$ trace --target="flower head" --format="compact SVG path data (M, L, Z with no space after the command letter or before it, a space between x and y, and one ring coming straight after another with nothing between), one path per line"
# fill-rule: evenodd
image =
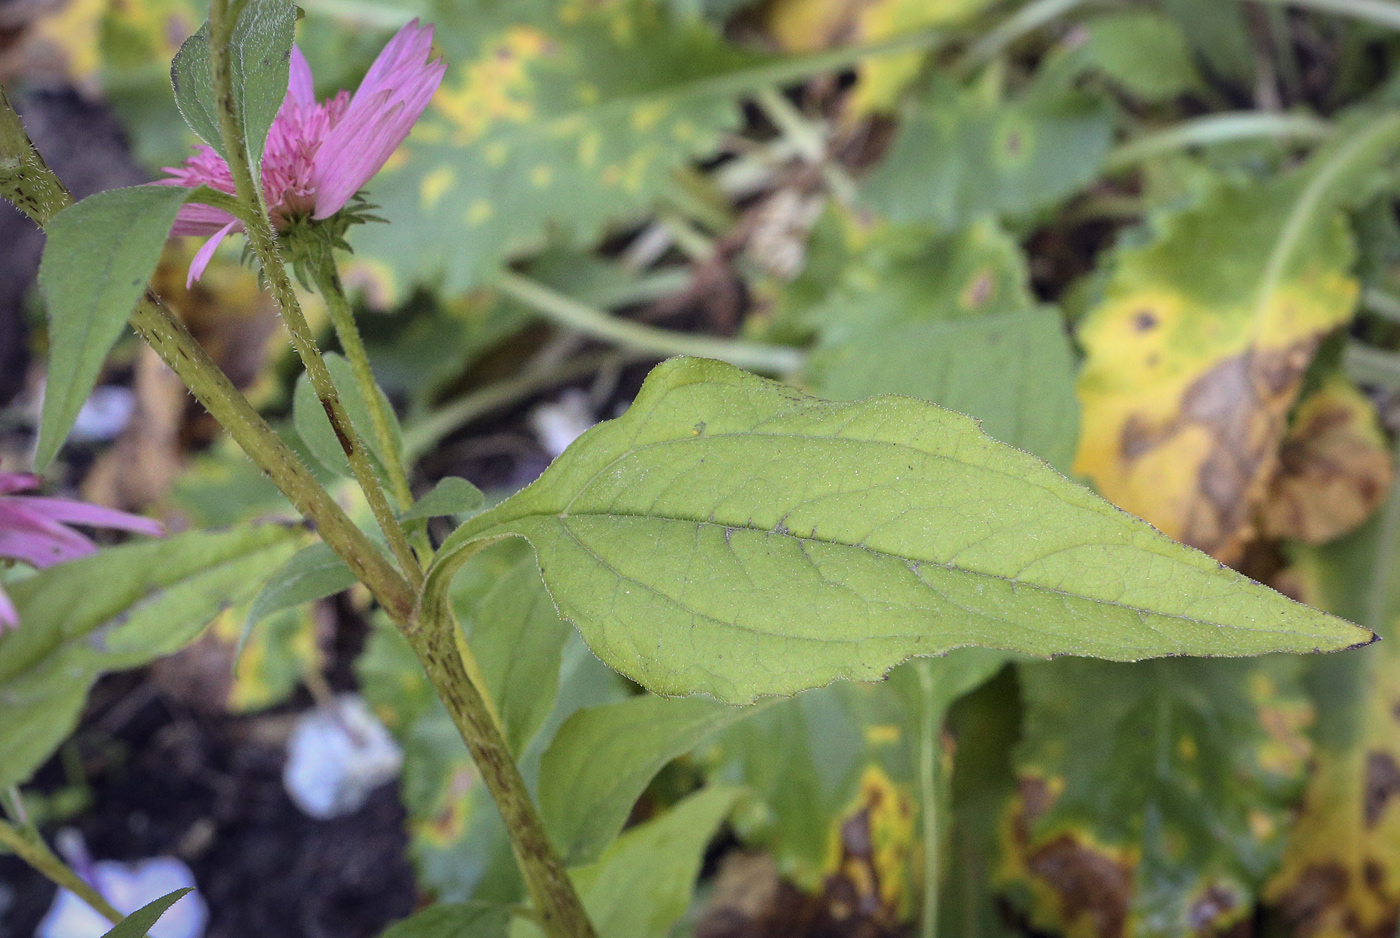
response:
M401 28L380 53L353 96L344 91L324 102L315 101L311 69L299 48L292 47L289 92L268 133L261 168L264 195L275 226L281 231L300 219L319 221L335 216L380 169L405 138L441 83L446 67L440 60L429 61L433 29L414 20ZM201 277L220 241L242 225L228 213L210 206L191 204L181 207L171 234L211 236L192 261L188 283ZM193 188L203 185L231 194L236 190L226 161L210 146L199 146L196 153L179 166L164 169L173 177L159 182Z
M13 494L38 487L40 480L35 475L0 472L0 560L21 562L39 569L94 553L97 548L91 540L67 525L77 525L124 530L160 537L165 531L160 524L145 518L102 507L69 500ZM0 634L18 624L17 610L0 588Z

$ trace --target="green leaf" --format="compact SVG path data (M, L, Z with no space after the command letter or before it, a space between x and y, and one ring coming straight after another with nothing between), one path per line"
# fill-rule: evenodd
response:
M391 431L395 452L384 453L374 430L369 404L362 392L349 361L336 353L327 353L324 357L342 404L361 442L366 446L380 476L385 477L384 468L403 451L402 432L391 404L381 389L376 389L391 419ZM327 469L347 478L354 477L345 451L307 374L303 372L298 378L293 397L293 424L298 434L317 461Z
M353 586L356 580L349 568L324 542L317 542L299 551L265 583L253 602L245 621L241 646L249 631L265 619L279 612L334 595Z
M440 480L431 491L422 497L400 519L404 521L421 520L437 517L467 514L478 510L484 505L484 493L467 480L459 477L450 476Z
M165 912L179 900L192 891L192 888L185 887L152 902L134 912L106 933L102 938L143 938L158 921Z
M655 938L666 935L688 908L707 844L731 809L741 790L715 785L689 797L661 816L627 832L593 865L570 872L597 934L609 938ZM512 938L532 938L541 934L533 924L517 918L510 932Z
M558 686L562 648L569 635L568 625L560 620L542 583L532 558L525 556L497 579L494 585L479 601L459 611L489 695L496 702L505 735L513 752L519 755L542 726L552 710Z
M561 726L542 759L539 792L540 811L548 832L569 865L592 862L617 835L647 785L668 762L690 751L719 730L755 713L755 709L735 708L702 698L669 699L646 695L578 711Z
M556 604L607 664L659 694L706 693L736 704L846 679L871 680L908 657L975 645L1040 655L1069 654L1128 660L1161 655L1237 655L1344 648L1372 640L1370 632L1294 602L1170 540L1054 472L1040 460L987 438L972 420L927 403L890 396L848 404L830 404L715 361L675 358L654 370L626 415L591 429L526 490L468 522L445 542L429 574L426 602L438 602L463 549L477 540L516 535L531 541Z
M498 905L480 902L435 905L389 927L379 938L505 938L510 918L509 910Z
M870 176L862 192L866 203L896 221L926 221L948 229L958 229L982 214L1024 215L1066 199L1095 179L1112 142L1112 112L1106 102L1083 94L1034 91L1015 101L990 106L978 96L940 83L920 102L909 108L887 156Z
M773 59L729 46L699 20L672 21L657 3L624 0L561 10L553 3L509 4L494 18L478 5L443 5L438 21L451 65L439 93L405 145L403 165L385 170L373 186L372 197L395 226L361 226L351 237L358 255L383 261L409 283L438 282L447 294L458 293L492 273L506 259L540 245L550 224L559 236L591 243L605 223L640 211L671 183L673 171L693 158L714 152L722 132L737 125L740 115L734 92L756 85Z
M814 355L809 364L809 378L815 391L834 400L851 400L879 393L898 393L920 398L978 418L988 435L1043 457L1059 470L1067 471L1074 457L1078 412L1073 355L1061 318L1054 310L1045 309L996 315L889 325L864 331L836 347Z
M101 192L66 208L53 217L45 228L47 239L38 278L48 304L50 357L35 466L41 471L52 461L98 378L107 355L124 328L155 269L178 210L190 197L192 190L174 186L139 186Z
M269 129L288 92L290 58L298 7L289 0L247 0L230 36L230 60L235 113L256 179ZM177 105L189 128L227 159L219 126L209 47L209 26L208 21L182 45L171 66L171 77Z
M0 637L0 787L22 783L51 754L74 727L89 687L101 674L139 666L180 649L197 637L207 623L226 606L240 601L287 559L302 536L296 529L269 524L238 527L222 533L191 532L166 539L107 549L89 557L52 567L6 587L20 612L22 627Z
M1151 11L1141 10L1106 15L1095 18L1087 24L1089 36L1082 53L1108 78L1142 100L1149 102L1162 101L1203 87L1203 82L1194 65L1185 36L1172 20Z
M1068 660L1022 666L1022 686L1027 709L1023 743L1017 754L1023 815L1013 823L1029 831L1014 863L1031 885L1032 927L1055 932L1072 929L1085 890L1101 898L1094 911L1101 921L1134 921L1142 938L1219 935L1252 916L1259 889L1278 858L1308 761L1311 709L1297 682L1302 658L1278 657L1253 661L1165 660L1130 665Z

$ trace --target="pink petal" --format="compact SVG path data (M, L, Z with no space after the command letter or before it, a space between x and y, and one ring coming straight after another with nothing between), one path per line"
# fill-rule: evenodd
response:
M290 63L290 75L289 94L292 99L302 106L311 106L315 104L313 76L308 62L298 46L293 45Z
M224 238L231 233L239 223L235 220L229 223L215 234L201 247L192 260L187 277L187 290L200 278L211 261L216 250Z
M154 520L104 507L77 501L34 496L20 496L11 500L56 522L128 531L160 537L165 533L164 526Z
M171 231L171 236L209 236L217 234L221 229L226 228L233 219L229 213L211 206L189 203L179 209Z
M0 587L0 635L18 626L19 620L17 610L3 589Z
M397 72L425 63L431 48L433 32L433 26L419 27L419 20L415 18L399 30L379 54L369 69L352 99L352 105L376 94L385 87L398 83L395 79Z
M367 154L366 143L383 115L392 92L387 89L380 92L372 99L357 105L353 103L342 118L323 140L314 160L312 180L316 194L316 209L312 217L319 220L335 214L370 177L372 154Z
M27 511L13 500L0 501L0 557L21 561L39 569L94 553L97 548L88 538L40 514Z
M25 473L8 473L0 472L0 495L38 488L42 480L36 475Z

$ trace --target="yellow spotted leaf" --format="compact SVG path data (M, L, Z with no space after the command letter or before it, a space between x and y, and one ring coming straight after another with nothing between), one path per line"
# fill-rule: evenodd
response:
M778 0L769 6L768 29L783 49L790 51L813 51L843 44L878 42L926 28L961 25L992 5L993 0ZM919 52L913 52L874 58L859 65L858 80L849 105L853 116L892 109L902 91L917 77L923 57Z
M1075 471L1092 479L1101 494L1175 538L1232 562L1255 533L1253 519L1277 466L1279 446L1304 373L1322 336L1351 318L1359 289L1349 270L1355 253L1349 228L1330 204L1304 218L1312 173L1308 169L1247 187L1219 185L1195 205L1159 221L1149 243L1120 250L1112 263L1100 297L1079 331L1088 355L1077 386L1083 414Z

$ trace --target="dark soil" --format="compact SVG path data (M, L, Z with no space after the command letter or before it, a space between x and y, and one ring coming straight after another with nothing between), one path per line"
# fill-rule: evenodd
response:
M158 855L178 856L189 864L212 913L207 938L369 938L414 909L416 887L405 853L404 813L392 785L379 789L358 813L325 823L305 817L282 789L283 745L293 714L213 718L194 715L135 675L112 677L99 685L74 746L93 802L68 824L82 833L95 859L136 859ZM0 908L0 938L29 938L53 899L53 887L12 858L0 856L0 893L12 892L8 910ZM54 791L71 784L72 756L66 769L56 761L40 773L36 789Z

